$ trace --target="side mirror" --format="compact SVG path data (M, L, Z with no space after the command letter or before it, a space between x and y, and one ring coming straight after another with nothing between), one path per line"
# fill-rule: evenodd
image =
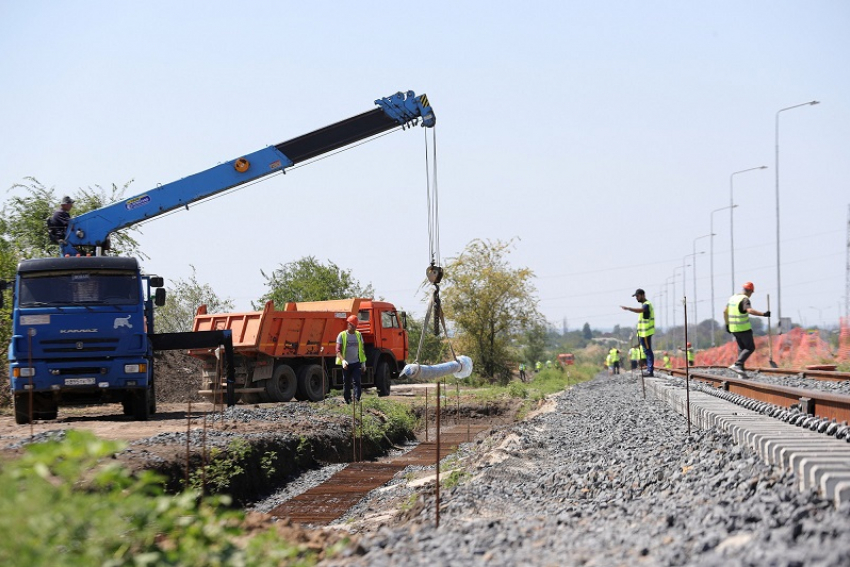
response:
M405 311L401 311L399 314L401 318L402 322L402 326L406 331L408 326L407 318L407 314Z
M161 287L155 290L154 303L157 306L164 306L166 302L166 290Z
M153 276L149 278L150 286L156 288L160 288L164 286L164 281L163 277L157 276Z

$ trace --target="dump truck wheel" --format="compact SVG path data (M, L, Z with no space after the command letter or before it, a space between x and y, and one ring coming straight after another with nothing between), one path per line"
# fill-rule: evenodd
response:
M133 419L137 421L147 421L150 416L150 389L146 388L143 390L137 391L133 393L132 403L133 407Z
M308 400L314 402L324 399L325 389L327 382L324 372L321 366L317 365L304 365L299 369L298 378L298 389L299 399Z
M273 376L266 385L266 390L272 402L287 402L291 400L295 394L297 389L297 381L295 372L289 365L281 365L275 369Z
M32 422L32 417L29 410L29 402L28 395L14 395L15 422L18 424L26 424Z
M375 381L375 385L379 396L386 396L390 395L390 370L389 363L384 360L379 363L376 370Z

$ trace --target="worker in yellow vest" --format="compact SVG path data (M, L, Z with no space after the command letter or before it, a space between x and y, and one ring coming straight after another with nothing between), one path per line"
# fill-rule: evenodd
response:
M651 302L647 301L644 289L638 288L633 295L642 306L638 308L624 306L620 305L622 309L639 314L637 328L637 332L640 344L646 355L647 367L647 376L654 376L654 354L652 348L652 337L655 333L654 324L654 308Z
M612 348L609 352L609 354L613 370L613 374L620 374L620 354L618 349Z
M640 349L636 346L632 346L629 350L630 369L633 371L637 369L639 364L640 356Z
M662 358L663 366L666 369L670 369L672 368L672 364L671 359L667 351L666 350L663 354L663 360Z
M729 299L723 313L727 331L733 334L736 340L738 348L738 359L729 368L746 378L744 363L755 350L755 346L751 323L749 319L750 315L766 317L770 317L770 311L761 312L752 308L750 298L754 291L754 283L748 281L743 285L742 293L734 295Z
M687 362L689 367L693 367L695 364L695 356L694 351L690 342L688 342L685 348L679 347L679 351L684 351L686 356Z
M520 362L519 364L519 368L520 378L522 382L526 382L527 380L526 371L526 366L524 362Z
M361 397L362 389L361 383L362 369L366 361L363 339L361 333L357 331L358 319L357 315L351 315L346 319L347 329L339 333L336 342L337 364L341 365L343 370L343 395L346 403L350 405L352 398L352 388L354 400L359 403Z

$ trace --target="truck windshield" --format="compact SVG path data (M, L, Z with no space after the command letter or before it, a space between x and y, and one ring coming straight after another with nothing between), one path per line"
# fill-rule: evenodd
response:
M140 287L137 274L131 272L107 271L98 272L47 272L22 275L20 286L20 308L47 306L92 305L129 305L138 304Z

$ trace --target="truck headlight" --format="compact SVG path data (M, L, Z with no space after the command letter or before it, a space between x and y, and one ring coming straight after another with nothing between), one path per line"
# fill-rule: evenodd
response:
M142 373L146 373L147 369L147 364L141 363L143 364L128 364L124 366L124 372L127 374Z
M35 368L29 367L14 367L13 370L13 377L18 378L22 378L31 377L35 376Z

